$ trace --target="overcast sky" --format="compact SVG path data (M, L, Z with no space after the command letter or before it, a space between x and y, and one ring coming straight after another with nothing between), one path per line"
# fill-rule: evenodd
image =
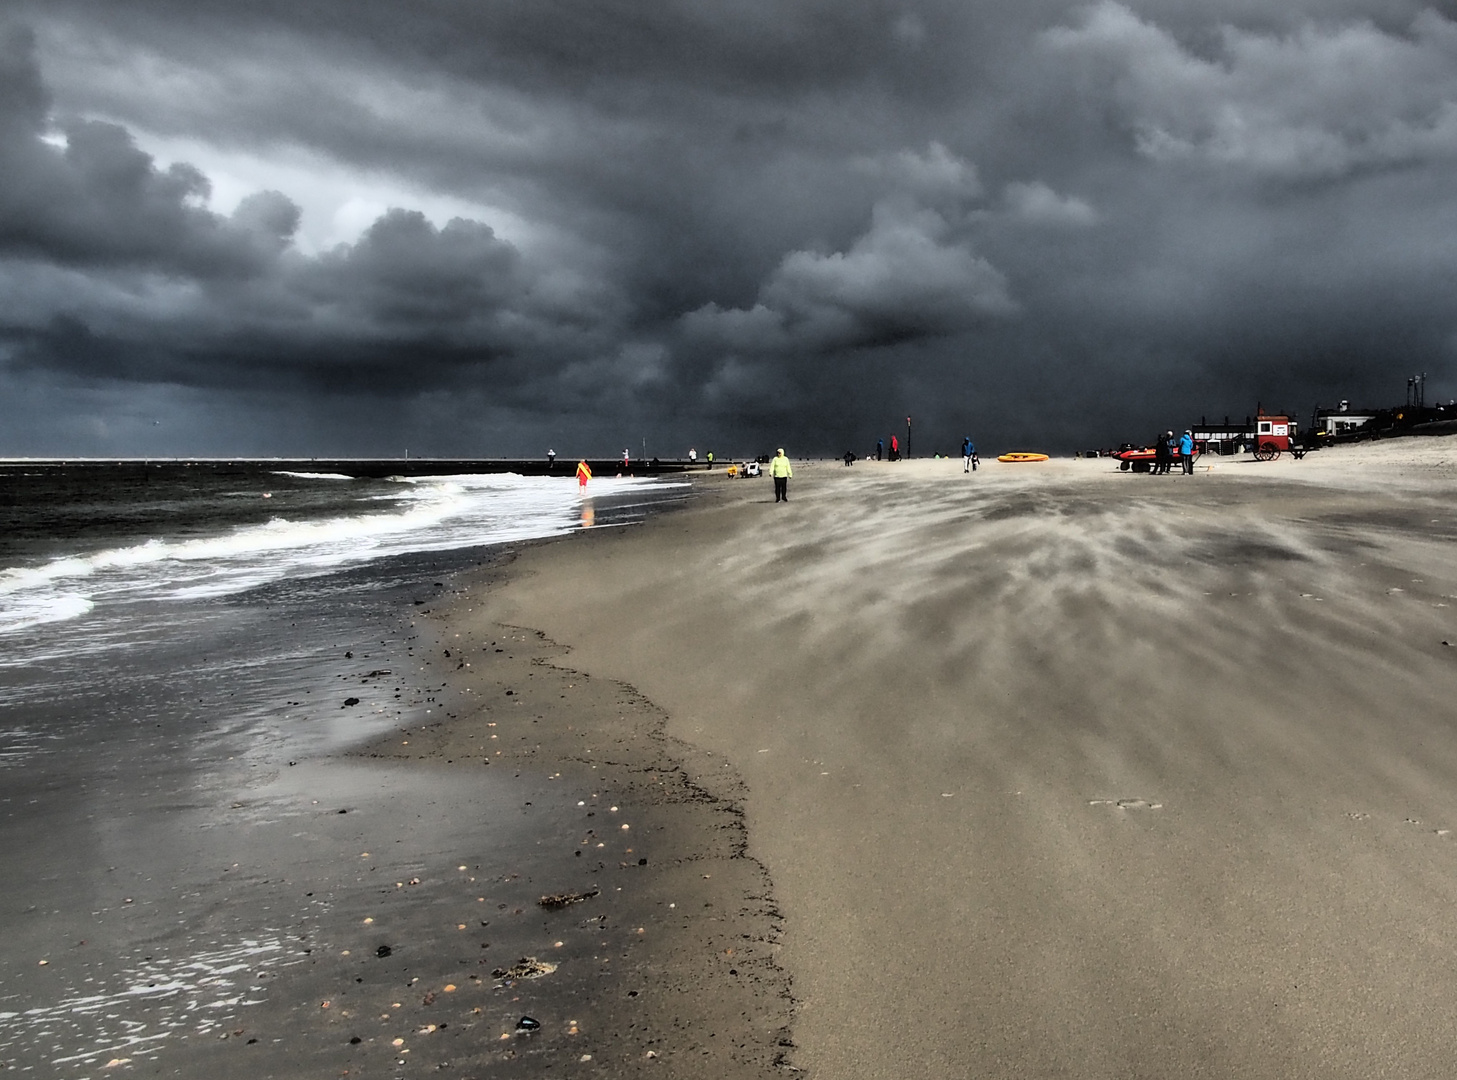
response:
M954 449L968 432L986 449L1080 450L1255 408L1402 402L1409 374L1430 372L1428 401L1457 393L1457 8L1394 0L1180 0L868 2L864 0L275 0L9 0L0 11L0 454L515 455L687 451L860 452L915 417L915 450Z

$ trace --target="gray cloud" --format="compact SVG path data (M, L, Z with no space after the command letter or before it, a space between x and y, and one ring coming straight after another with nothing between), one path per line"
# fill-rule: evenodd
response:
M1095 225L1099 219L1096 210L1084 200L1070 195L1060 195L1043 181L1022 182L1015 181L1006 185L1003 196L1008 213L1017 221L1037 225L1083 227Z
M1139 151L1156 160L1187 160L1291 180L1337 178L1362 168L1396 167L1421 162L1449 163L1457 157L1457 25L1432 10L1419 12L1403 32L1384 31L1366 20L1329 24L1309 22L1288 33L1252 32L1228 25L1218 27L1218 44L1207 58L1181 45L1172 33L1114 0L1103 0L1082 12L1075 24L1044 31L1041 44L1053 53L1085 64L1089 83L1100 86L1133 127Z
M1322 398L1399 399L1406 375L1425 368L1449 397L1457 330L1448 299L1457 269L1457 25L1435 9L1401 0L1060 3L869 2L532 5L211 3L207 0L15 0L0 55L0 379L27 416L7 418L0 452L26 452L45 401L95 418L56 417L81 449L108 452L165 438L165 426L119 422L161 403L214 421L177 424L175 451L202 451L210 432L233 447L278 434L280 452L375 452L432 439L448 452L531 452L539 439L603 451L652 435L664 442L844 450L917 412L924 437L1073 445L1115 441L1200 414L1245 413L1256 400L1305 408ZM327 174L394 191L340 246L318 251L297 242ZM219 205L238 154L266 178ZM318 180L300 179L298 161L328 163ZM431 199L479 209L427 215Z
M857 160L854 167L895 192L872 205L868 226L841 251L794 250L786 253L760 286L753 306L725 310L713 301L682 317L684 339L706 349L716 347L728 354L759 354L860 348L946 336L1016 312L1004 275L973 250L974 204L983 191L974 167L934 142L924 154L903 150L879 159Z
M13 363L23 367L68 369L114 379L228 386L246 385L261 373L308 388L325 377L357 387L361 379L393 388L415 381L426 388L454 368L476 368L504 356L536 352L545 363L567 343L579 346L607 317L599 298L555 281L482 223L457 219L437 228L416 211L394 209L379 218L356 242L309 258L292 249L300 210L287 196L273 190L250 193L229 216L205 209L210 182L187 163L160 168L120 125L83 119L51 126L28 32L11 32L0 53L0 77L12 91L0 105L0 122L10 136L0 148L0 275L15 282L0 309Z
M59 128L64 148L42 139L49 129L48 98L33 59L33 37L25 31L10 31L0 41L0 129L5 135L0 145L0 254L62 265L99 267L133 266L198 277L255 271L268 252L291 234L296 220L286 208L287 200L275 194L257 195L242 216L231 222L198 206L210 192L208 179L192 166L180 163L159 171L122 126L76 119ZM267 214L258 212L267 199L275 208Z

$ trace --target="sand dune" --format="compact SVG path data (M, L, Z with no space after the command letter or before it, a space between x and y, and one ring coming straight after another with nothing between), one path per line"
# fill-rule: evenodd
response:
M1448 1077L1457 1047L1450 922L1457 896L1457 519L1457 439L1410 439L1338 449L1266 465L1216 459L1192 478L1120 475L1105 460L994 466L963 477L959 461L797 466L789 505L774 506L769 481L714 481L699 506L634 529L587 535L525 553L493 614L572 646L572 666L631 683L669 713L669 733L728 758L747 783L750 849L767 867L786 921L782 955L798 1000L794 1063L820 1077Z

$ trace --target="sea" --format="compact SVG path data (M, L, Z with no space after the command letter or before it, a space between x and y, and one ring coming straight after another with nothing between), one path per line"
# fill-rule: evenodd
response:
M402 686L388 712L344 707L341 688L367 671L412 671L413 614L445 600L454 573L502 561L517 546L588 529L628 528L688 500L692 484L684 477L595 477L584 498L573 478L493 472L390 475L386 463L352 473L276 467L264 462L124 462L105 464L8 463L0 464L0 841L5 861L0 893L0 1068L38 1076L110 1076L122 1064L162 1061L167 1043L227 1036L239 1013L262 1000L269 965L300 962L277 918L234 914L226 933L207 923L223 867L213 866L217 828L290 829L278 810L287 800L257 794L342 749L445 709L434 687Z

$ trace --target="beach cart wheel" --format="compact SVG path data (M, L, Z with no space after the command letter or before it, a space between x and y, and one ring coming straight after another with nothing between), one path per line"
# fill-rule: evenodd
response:
M1257 459L1263 461L1271 461L1275 460L1280 456L1281 452L1280 448L1274 442L1264 442L1258 447L1255 453Z

